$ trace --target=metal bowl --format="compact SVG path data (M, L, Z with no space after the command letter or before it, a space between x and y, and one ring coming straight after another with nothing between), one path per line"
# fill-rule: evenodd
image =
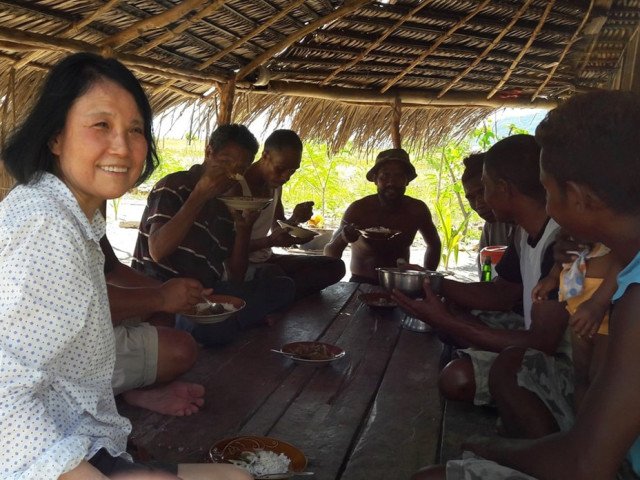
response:
M399 268L385 267L376 268L378 272L379 284L389 291L396 289L408 296L413 298L417 298L423 295L423 283L425 278L429 278L432 291L438 293L441 287L444 274L432 271L404 270Z

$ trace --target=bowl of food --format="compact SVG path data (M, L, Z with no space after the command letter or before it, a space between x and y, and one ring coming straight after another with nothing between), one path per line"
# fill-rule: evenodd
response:
M223 196L217 198L221 201L231 210L248 211L252 211L261 210L267 207L272 202L273 198L267 198L244 196Z
M209 453L211 460L215 463L232 463L247 470L255 479L267 478L272 479L284 479L289 478L296 473L303 472L307 465L307 460L303 452L296 447L284 441L270 437L254 436L239 436L218 441L210 449Z
M402 232L398 230L392 229L381 226L375 227L370 227L362 229L358 229L359 233L366 239L382 240L387 240L393 238Z
M396 307L397 303L392 299L389 292L372 292L360 294L358 298L365 304L369 307L375 309L387 309Z
M244 308L246 304L244 300L234 296L218 294L213 294L206 297L210 304L204 301L195 305L192 310L182 315L195 323L202 324L213 324L222 322L231 316Z
M325 365L345 356L346 352L340 347L327 343L311 341L303 341L301 342L294 342L283 345L279 353L299 363L310 364L318 366Z
M303 242L307 242L314 238L318 233L298 226L290 225L280 220L277 220L277 223L292 236L297 239Z
M430 279L431 290L435 293L439 293L444 275L443 273L425 270L410 270L388 267L377 267L379 281L380 285L389 291L396 289L408 296L413 298L417 298L423 295L423 283L426 278Z

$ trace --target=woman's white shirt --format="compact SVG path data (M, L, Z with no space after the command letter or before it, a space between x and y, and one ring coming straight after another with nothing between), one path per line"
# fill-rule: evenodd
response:
M90 222L65 184L46 172L38 182L16 187L0 204L0 478L6 480L21 479L55 479L105 447L112 456L123 455L131 423L118 414L111 387L115 358L114 339L103 268L104 258L98 242L105 232L105 222L99 211Z

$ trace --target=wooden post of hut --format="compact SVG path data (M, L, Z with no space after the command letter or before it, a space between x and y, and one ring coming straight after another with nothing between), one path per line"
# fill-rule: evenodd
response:
M396 95L394 102L392 110L392 115L391 134L393 146L395 148L401 148L400 119L401 121L401 102L400 98Z
M231 77L225 84L220 84L219 89L220 97L219 108L217 114L217 121L218 125L228 124L232 122L233 105L235 92L235 77Z

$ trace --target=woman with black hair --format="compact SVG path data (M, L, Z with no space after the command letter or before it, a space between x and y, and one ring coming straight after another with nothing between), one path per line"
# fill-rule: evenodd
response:
M152 116L148 100L136 78L118 61L86 53L67 56L52 69L32 110L1 152L5 166L19 183L0 205L0 403L0 477L4 479L102 479L127 471L149 472L152 467L133 463L125 450L131 423L117 413L111 386L115 357L114 338L103 268L104 259L99 243L105 232L105 221L98 209L105 200L118 197L149 176L158 162L151 130ZM171 465L161 467L185 479L249 479L242 471L226 465Z

